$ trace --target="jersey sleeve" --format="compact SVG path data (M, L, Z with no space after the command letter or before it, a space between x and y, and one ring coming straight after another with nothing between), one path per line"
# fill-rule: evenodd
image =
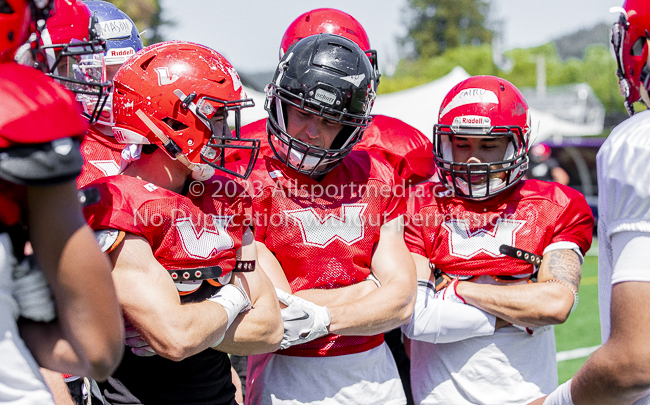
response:
M567 192L567 196L569 200L568 204L565 206L555 224L554 232L549 244L561 242L571 242L577 244L583 255L589 250L592 242L594 219L590 208L582 194L574 190L568 188L564 188Z
M265 244L267 227L271 217L270 206L270 193L268 188L261 193L253 198L252 201L253 221L254 225L255 240Z
M650 232L650 169L650 138L647 133L650 129L650 113L643 112L632 117L616 128L601 147L597 156L597 160L599 195L599 222L606 224L606 237L611 238L613 234L627 231Z
M404 186L395 172L391 171L392 176L388 190L382 190L382 194L386 195L389 200L384 212L384 219L383 223L387 223L400 216L406 214L406 192Z
M92 183L87 188L94 187L98 188L100 192L100 200L96 203L85 206L83 209L84 214L88 223L93 230L110 229L116 229L142 236L144 236L143 228L143 224L149 221L149 213L146 208L138 207L134 207L126 196L123 195L118 188L108 183L102 183L98 184Z

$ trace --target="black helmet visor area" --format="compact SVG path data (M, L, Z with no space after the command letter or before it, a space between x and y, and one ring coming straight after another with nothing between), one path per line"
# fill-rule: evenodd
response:
M518 126L494 126L482 133L472 130L455 129L448 125L435 124L434 129L434 159L440 179L445 185L453 187L456 196L463 198L478 200L484 200L492 197L516 185L526 172L528 165L528 144L527 137L523 135L523 129ZM451 153L451 138L454 136L481 138L492 137L507 137L512 148L512 152L501 160L487 163L471 163L455 162ZM496 177L503 178L503 183L496 187L490 180ZM481 191L475 190L475 184L484 184L485 188Z
M241 109L255 106L253 99L227 100L206 96L200 98L194 106L193 101L197 94L193 93L181 101L181 107L188 108L200 118L202 122L210 128L211 138L201 151L200 155L203 162L215 168L239 178L245 179L249 177L253 169L259 153L260 140L241 138ZM240 149L251 150L250 156L245 172L241 174L226 168L226 152ZM234 130L230 136L227 118L230 113L234 114L235 123ZM222 126L218 131L212 118L218 114L222 115Z

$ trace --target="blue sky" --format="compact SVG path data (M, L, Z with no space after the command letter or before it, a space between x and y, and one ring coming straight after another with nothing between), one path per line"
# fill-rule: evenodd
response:
M380 66L394 64L399 60L400 51L396 38L405 34L406 0L229 0L161 0L166 18L174 20L178 25L165 31L166 39L188 40L206 45L220 52L240 71L249 73L273 70L277 63L279 43L286 27L298 16L308 10L321 7L337 8L353 15L364 27L368 33L372 45L378 52ZM623 0L493 0L492 19L503 21L504 49L539 45L560 36L602 21L613 22L617 17L608 13L610 6L620 6Z

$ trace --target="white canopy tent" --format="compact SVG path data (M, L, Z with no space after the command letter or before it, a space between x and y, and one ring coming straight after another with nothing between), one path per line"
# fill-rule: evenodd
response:
M455 67L448 75L426 84L398 92L378 96L373 107L372 113L395 117L418 129L431 139L434 125L437 121L437 117L440 106L445 96L456 84L471 76L461 67ZM603 122L587 125L582 125L563 120L551 114L531 108L531 139L533 143L541 142L550 138L597 135L603 131ZM243 125L268 117L264 108L265 94L245 87L246 94L255 101L255 107L242 109L242 123ZM231 116L230 123L234 124Z

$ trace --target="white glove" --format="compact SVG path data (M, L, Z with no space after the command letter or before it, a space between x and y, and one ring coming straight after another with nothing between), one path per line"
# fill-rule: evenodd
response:
M218 292L207 300L218 303L223 307L227 314L228 320L226 330L231 326L235 319L240 313L248 311L252 308L252 303L248 295L242 285L240 279L239 286L232 284L228 284L220 288ZM225 333L210 346L215 347L221 343L226 333Z
M525 332L529 335L532 336L537 336L551 329L550 325L541 326L537 327L526 327L513 324L510 325Z
M12 294L19 305L20 316L38 322L50 322L56 318L56 309L53 297L46 279L41 269L31 265L29 261L26 259L20 264L14 267L13 276Z
M465 300L458 294L456 289L458 284L461 280L455 277L451 283L444 288L439 291L435 293L434 298L437 299L464 304L467 304Z
M284 326L284 335L279 349L285 349L294 345L303 344L329 334L327 327L330 325L331 317L327 307L317 305L304 299L288 293L276 288L276 293L280 302L288 306L281 310L281 314Z

